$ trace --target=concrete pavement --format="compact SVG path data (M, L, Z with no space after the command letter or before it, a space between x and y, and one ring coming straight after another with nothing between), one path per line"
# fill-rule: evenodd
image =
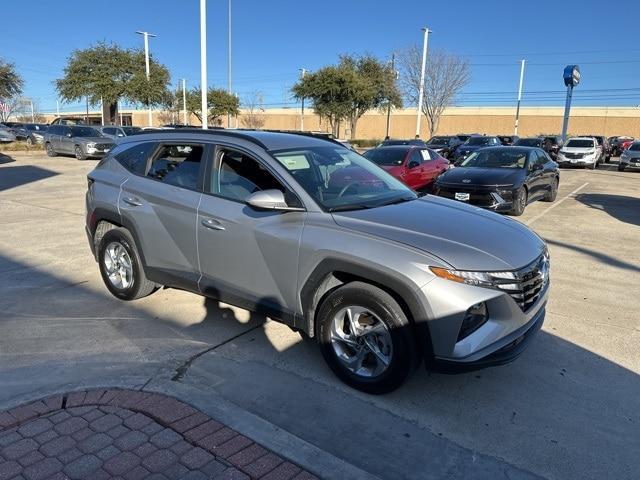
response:
M162 290L145 299L127 304L109 296L90 255L83 229L85 176L95 162L78 162L72 158L16 155L0 163L0 409L51 393L87 387L118 386L171 393L301 465L328 478L588 478L633 478L639 469L640 327L640 248L640 172L563 170L558 202L531 204L522 219L548 241L552 257L552 293L544 329L528 350L512 365L454 377L419 372L399 391L380 397L366 396L341 385L326 368L315 345L284 326L239 309L174 290Z

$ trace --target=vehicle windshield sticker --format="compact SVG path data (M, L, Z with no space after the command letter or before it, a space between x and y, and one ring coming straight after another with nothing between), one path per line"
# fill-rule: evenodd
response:
M430 156L428 150L421 150L421 153L423 160L430 160Z

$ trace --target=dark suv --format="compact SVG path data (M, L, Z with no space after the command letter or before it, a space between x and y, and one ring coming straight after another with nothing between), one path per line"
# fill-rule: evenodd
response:
M542 325L549 288L549 259L544 241L524 225L465 204L433 196L421 197L376 165L333 140L281 132L178 129L126 137L88 175L86 230L105 285L114 296L127 301L143 297L163 286L179 288L252 310L280 321L318 340L325 359L337 376L354 387L374 394L393 390L422 362L433 370L460 371L505 363L518 356Z

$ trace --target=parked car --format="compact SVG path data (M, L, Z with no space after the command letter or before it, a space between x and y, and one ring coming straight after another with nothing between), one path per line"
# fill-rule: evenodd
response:
M110 125L106 126L97 127L95 128L104 136L110 138L114 140L141 132L142 128L138 127L128 126L123 126Z
M462 143L457 136L434 136L426 142L426 146L444 157L448 159L451 158L456 147Z
M401 139L386 139L378 146L396 146L400 145L401 146L412 145L422 147L426 147L427 145L423 140L415 138L417 139L409 139L405 140Z
M8 127L4 126L0 126L0 142L3 143L8 143L12 142L16 140L16 136L15 135Z
M612 155L612 150L607 138L603 136L588 135L595 138L601 151L601 162L608 163Z
M628 149L634 142L634 140L632 139L626 139L620 144L621 148L621 153Z
M592 137L575 137L569 139L559 152L555 162L562 166L568 166L568 165L589 167L593 169L597 168L598 163L600 163L602 158L602 152L598 145L597 141Z
M58 117L53 120L49 125L86 125L86 120L82 117Z
M625 142L634 141L633 137L625 136L618 136L613 138L610 142L611 147L612 151L612 156L620 156L624 149L623 145Z
M556 164L541 148L511 146L486 148L471 154L460 166L445 173L438 178L435 185L435 195L456 200L498 212L508 213L515 216L522 215L527 204L537 200L552 202L556 199L559 182L559 172Z
M463 371L506 363L518 356L542 326L549 292L549 259L545 242L526 226L476 208L433 196L421 197L368 160L333 141L301 135L262 131L200 130L175 130L126 137L88 175L86 231L107 290L124 301L145 297L162 286L179 288L268 315L317 340L325 360L338 377L353 387L371 393L388 392L400 386L411 371L423 363L438 371ZM343 174L345 169L376 179L364 186Z
M629 168L640 168L640 141L634 141L630 147L623 151L620 157L618 167L618 171L623 171Z
M28 132L26 128L25 127L26 123L16 122L10 122L10 128L16 137L17 140L26 140L28 136Z
M543 139L543 144L542 148L546 151L553 160L555 160L559 151L562 146L562 141L561 137L553 135L544 135L540 137Z
M539 148L543 148L544 140L540 137L530 137L526 138L521 138L517 140L514 144L514 146L534 147Z
M414 190L418 190L431 187L435 179L443 172L449 168L449 161L433 150L416 146L385 146L369 150L364 153L364 157L379 166Z
M501 143L497 136L470 136L466 142L457 147L454 153L454 164L457 165L472 153L482 148L494 146L501 146Z
M26 141L28 145L43 144L44 142L44 136L48 128L48 124L33 123L29 123L24 125L27 132L27 136Z
M498 138L503 146L508 146L513 145L518 141L520 137L515 135L514 136L506 135L499 135Z
M187 124L174 123L172 124L167 124L163 125L163 127L168 128L197 128L193 125Z
M115 143L112 139L101 135L99 131L92 127L86 126L70 126L57 124L49 126L44 139L47 156L54 157L59 154L75 155L78 160L83 160L90 157L101 158L114 147Z

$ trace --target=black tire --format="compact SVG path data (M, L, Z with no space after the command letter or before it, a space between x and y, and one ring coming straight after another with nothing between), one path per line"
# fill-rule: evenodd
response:
M57 153L51 144L52 143L46 143L45 147L47 155L50 157L56 157L57 155Z
M412 327L402 309L392 296L379 288L363 282L352 282L336 289L327 295L320 305L316 316L317 336L324 359L338 378L351 387L372 394L381 394L391 392L399 387L418 363L418 357L415 338ZM331 325L334 317L339 311L348 306L360 306L370 311L382 321L390 334L392 351L389 365L379 375L369 377L358 375L347 368L338 357L331 341Z
M557 178L553 178L551 182L549 191L548 191L542 199L542 201L549 202L553 202L555 201L557 197L558 185L558 180Z
M624 172L625 168L624 164L620 163L619 163L617 168L619 172Z
M513 200L513 204L512 208L509 213L513 216L520 216L523 214L527 204L528 195L527 191L525 187L520 187L517 191L515 195Z
M142 263L133 239L129 232L123 228L116 228L110 230L105 233L101 240L97 250L99 267L105 285L114 296L120 299L129 301L141 298L149 295L155 291L159 286L147 279L143 267ZM133 272L131 284L126 288L119 288L112 284L107 273L105 263L105 252L108 246L115 242L120 244L126 251L130 259Z
M84 160L87 158L86 155L80 146L76 145L74 151L75 156L77 160Z

